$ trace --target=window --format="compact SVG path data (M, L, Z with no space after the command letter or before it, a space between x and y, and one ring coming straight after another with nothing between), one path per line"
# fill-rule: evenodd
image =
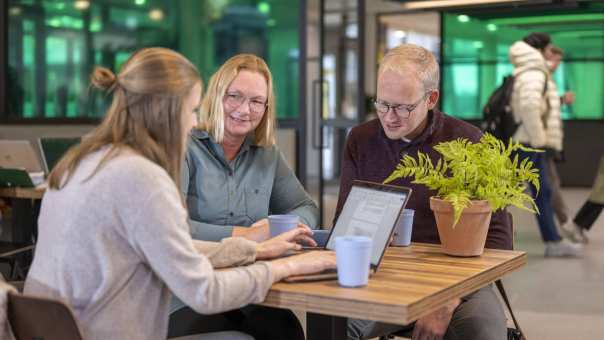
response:
M71 1L49 0L9 0L7 5L8 17L8 47L8 66L6 75L8 111L0 117L3 121L50 121L58 119L70 121L102 118L109 100L104 94L89 90L89 75L94 65L102 65L117 71L131 53L142 47L159 46L175 49L190 59L199 69L206 85L210 77L225 60L238 53L245 52L257 54L266 60L273 74L277 99L278 118L294 118L298 116L298 86L299 33L298 16L300 1L212 0L185 0L181 1L161 0L85 0Z
M604 119L604 76L604 30L604 4L584 3L578 10L567 10L563 13L554 10L527 13L523 12L506 15L443 13L443 111L464 119L482 119L482 108L495 88L501 84L503 77L511 73L513 68L508 59L508 49L516 41L533 32L545 32L550 34L554 43L566 52L562 63L553 76L561 95L565 91L572 91L576 93L576 103L571 106L562 106L562 119Z

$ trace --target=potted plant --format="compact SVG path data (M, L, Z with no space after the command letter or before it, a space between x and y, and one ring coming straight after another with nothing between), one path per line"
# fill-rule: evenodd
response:
M413 183L426 185L429 189L437 191L437 197L430 197L430 206L434 213L443 250L446 254L458 256L479 256L483 251L492 212L510 205L533 212L538 210L531 196L525 193L526 183L529 182L539 189L539 173L528 158L521 160L513 151L542 152L539 150L528 148L519 143L515 143L510 139L508 145L486 132L477 144L462 138L437 144L434 148L442 156L435 165L428 155L418 151L417 159L407 155L402 158L401 162L393 172L384 182L388 183L398 178L414 176Z

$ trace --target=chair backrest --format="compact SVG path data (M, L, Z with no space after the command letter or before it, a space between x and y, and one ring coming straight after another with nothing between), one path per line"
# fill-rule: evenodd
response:
M69 307L60 301L45 298L35 297L18 294L8 293L8 318L15 336L17 340L83 340L77 325L76 321Z

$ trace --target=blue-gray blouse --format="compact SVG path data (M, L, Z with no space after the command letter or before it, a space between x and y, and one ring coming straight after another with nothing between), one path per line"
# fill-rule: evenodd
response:
M195 129L191 134L182 173L182 190L186 198L191 224L191 233L194 239L217 241L232 235L233 226L248 226L270 214L294 214L299 216L302 222L314 229L318 222L318 207L305 191L293 172L289 167L277 146L263 147L256 145L251 137L247 137L235 158L230 163L226 160L222 146L216 143L207 132Z

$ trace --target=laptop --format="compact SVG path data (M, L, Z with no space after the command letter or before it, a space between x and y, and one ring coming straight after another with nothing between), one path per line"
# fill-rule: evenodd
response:
M23 169L28 172L39 172L43 171L39 158L30 142L27 140L0 140L0 168Z
M29 173L22 169L12 169L0 168L0 188L5 187L12 187L31 188L35 187L34 180ZM43 175L42 180L43 182Z
M51 138L46 137L38 139L38 145L40 152L44 169L47 175L51 172L54 167L67 151L73 146L81 142L81 138L77 137L73 138Z
M355 180L349 193L336 224L332 229L323 250L335 250L335 238L339 236L361 235L370 237L373 241L370 262L370 273L375 273L377 270L392 236L397 222L401 216L404 208L408 201L411 194L411 188ZM332 269L321 273L296 276L292 276L283 280L286 282L298 282L324 280L337 278L337 271Z

